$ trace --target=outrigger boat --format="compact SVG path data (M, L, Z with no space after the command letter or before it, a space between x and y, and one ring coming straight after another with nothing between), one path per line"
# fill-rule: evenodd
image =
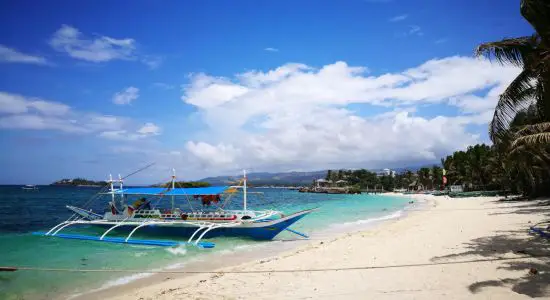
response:
M114 181L110 175L109 184L109 190L100 194L112 196L109 205L110 209L102 215L96 213L89 209L67 205L66 207L74 213L71 218L55 226L46 232L38 232L34 234L53 237L121 243L163 246L174 246L182 244L190 244L205 248L212 248L215 244L208 242L202 242L203 239L218 236L243 236L261 240L271 240L285 229L306 238L308 235L295 231L288 227L316 209L309 209L286 215L280 211L270 210L250 210L247 206L247 180L245 171L241 185L231 186L220 186L196 188L176 188L175 170L169 187L158 187L124 188L122 179L119 174L119 188L115 190ZM74 225L90 225L107 228L100 236L60 233L66 228ZM171 208L163 209L152 207L152 202L142 198L131 205L126 204L127 196L141 196L156 197L157 204L165 197L171 198ZM131 239L138 230L150 234L176 236L187 240L181 241ZM225 210L232 196L237 193L239 189L242 190L243 210ZM220 204L217 209L208 211L194 210L191 205L191 200L200 199L203 205ZM191 210L186 212L175 205L177 197L185 197ZM124 237L108 237L112 230L130 232ZM120 204L116 204L118 197Z

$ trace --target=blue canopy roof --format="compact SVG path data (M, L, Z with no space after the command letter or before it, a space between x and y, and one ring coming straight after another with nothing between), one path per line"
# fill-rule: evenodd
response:
M120 190L121 189L113 191L115 194L138 195L160 195L173 196L210 195L216 195L222 193L230 187L227 186L215 186L211 187L191 188L176 188L174 189L160 188L145 187L141 188L127 188Z

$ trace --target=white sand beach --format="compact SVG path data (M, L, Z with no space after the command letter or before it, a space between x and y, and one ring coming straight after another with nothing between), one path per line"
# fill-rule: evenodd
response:
M216 274L201 274L183 277L164 275L163 281L141 288L130 285L85 296L121 300L142 299L443 299L525 299L533 297L550 297L550 242L528 234L528 226L549 218L548 206L537 205L543 201L515 202L495 202L500 197L455 198L415 195L411 197L428 201L428 209L411 212L407 217L386 222L366 231L346 234L326 240L314 240L296 249L272 257L223 268ZM536 269L536 274L530 274L530 268ZM229 273L234 271L255 273Z

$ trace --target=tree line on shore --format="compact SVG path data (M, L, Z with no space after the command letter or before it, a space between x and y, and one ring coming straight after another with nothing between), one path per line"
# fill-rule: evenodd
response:
M343 179L346 185L355 187L362 190L369 189L378 189L382 188L387 191L391 191L395 189L414 189L441 190L450 185L462 185L466 191L504 191L531 196L545 195L549 194L550 184L548 174L549 169L537 169L536 164L529 167L535 169L528 173L528 168L522 169L517 167L521 162L515 161L502 152L494 145L477 144L469 147L464 151L457 151L441 160L441 165L435 165L428 167L423 167L415 171L409 170L393 174L381 176L365 169L355 170L328 170L326 179L334 183ZM537 180L532 181L528 174ZM446 180L444 185L444 176Z
M78 178L70 179L66 178L57 181L51 184L52 185L56 185L77 186L104 186L108 183L105 181L95 181L89 180L82 178Z
M211 184L207 182L199 181L176 181L173 185L177 188L192 188L209 187L212 185ZM161 185L160 186L168 188L172 188L172 182L170 181Z

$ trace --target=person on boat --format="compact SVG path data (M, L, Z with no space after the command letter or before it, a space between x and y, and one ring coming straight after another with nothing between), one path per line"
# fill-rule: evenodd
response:
M144 197L142 197L133 203L134 208L135 208L138 210L142 209L147 210L151 210L151 206L149 201Z
M211 200L209 195L202 195L201 198L202 205L203 207L206 206L210 206L211 204Z

